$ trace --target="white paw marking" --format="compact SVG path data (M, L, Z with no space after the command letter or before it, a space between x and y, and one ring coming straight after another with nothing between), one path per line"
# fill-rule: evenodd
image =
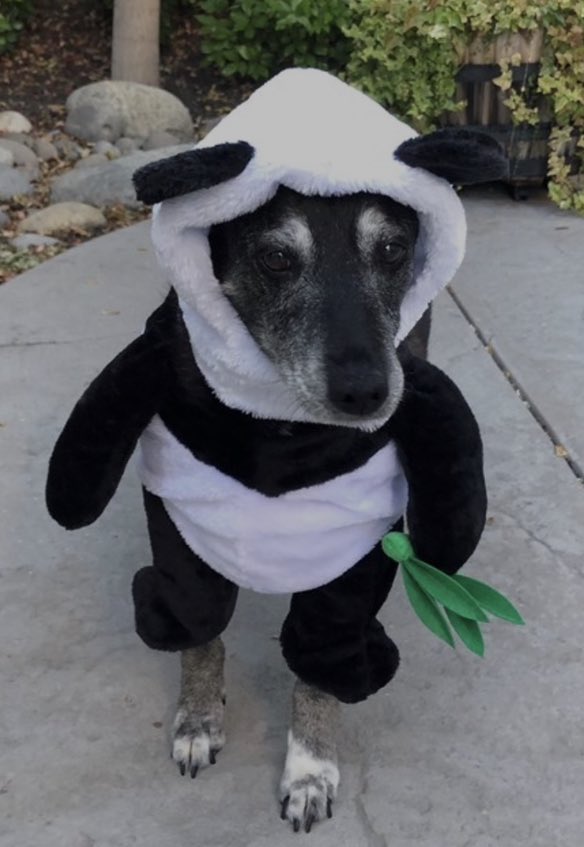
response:
M172 759L178 764L182 776L188 771L193 779L197 774L198 770L215 763L216 754L221 750L225 743L225 736L220 717L207 715L202 717L189 712L185 707L179 707L173 725Z
M280 793L282 804L282 818L288 820L298 832L301 826L309 833L313 823L332 816L332 803L336 797L340 778L339 771L336 762L331 759L320 759L313 754L289 732L288 739L288 749L284 771L280 785Z

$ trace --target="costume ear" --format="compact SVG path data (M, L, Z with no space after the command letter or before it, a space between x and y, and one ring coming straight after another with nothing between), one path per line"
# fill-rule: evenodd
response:
M485 133L456 128L446 128L403 142L396 150L395 157L411 167L422 168L454 184L462 185L506 179L509 174L509 164L502 147L490 136Z
M191 150L143 166L134 173L133 180L138 200L149 205L201 189L209 188L224 181L238 176L245 168L254 154L254 148L243 140L233 143L223 143L210 147Z

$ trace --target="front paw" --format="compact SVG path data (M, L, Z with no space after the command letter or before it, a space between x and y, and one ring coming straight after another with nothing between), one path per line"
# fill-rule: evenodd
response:
M303 827L308 834L314 823L332 817L332 804L336 797L339 781L339 773L336 761L332 758L320 758L313 753L290 733L288 741L288 749L285 767L280 786L281 805L281 819L290 821L296 833Z
M173 725L172 758L178 765L181 775L190 774L191 778L195 778L199 770L215 763L217 754L223 747L225 743L225 734L223 730L223 707L221 706L201 716L184 705L179 706Z

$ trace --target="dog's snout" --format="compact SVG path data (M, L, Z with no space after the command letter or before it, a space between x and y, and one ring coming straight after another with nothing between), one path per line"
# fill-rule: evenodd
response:
M388 396L388 383L387 376L381 369L363 364L348 364L342 365L330 363L328 377L328 397L331 404L338 410L350 415L361 416L370 415L382 406Z

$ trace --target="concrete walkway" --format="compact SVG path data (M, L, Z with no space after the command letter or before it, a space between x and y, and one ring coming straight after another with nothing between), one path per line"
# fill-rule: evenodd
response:
M480 547L466 570L500 587L516 601L528 623L525 629L492 623L484 661L442 645L418 624L397 586L382 615L401 648L403 665L393 684L362 705L345 708L341 753L342 783L334 817L307 835L295 835L278 818L276 792L284 755L291 681L274 640L285 612L286 600L244 593L228 635L228 742L216 766L193 781L181 778L168 756L168 730L178 686L177 658L148 651L134 634L129 591L131 575L149 559L138 484L131 466L115 499L98 524L74 534L59 529L44 512L43 491L48 455L70 408L90 379L134 335L165 292L150 251L146 224L103 237L57 258L0 288L0 847L282 847L303 842L326 847L581 847L584 836L584 563L584 488L577 475L584 462L584 220L559 212L543 201L519 205L496 193L466 195L470 226L468 257L451 293L442 294L436 311L432 356L460 385L476 413L484 434L490 499L489 522ZM553 439L568 449L571 465L555 454Z

